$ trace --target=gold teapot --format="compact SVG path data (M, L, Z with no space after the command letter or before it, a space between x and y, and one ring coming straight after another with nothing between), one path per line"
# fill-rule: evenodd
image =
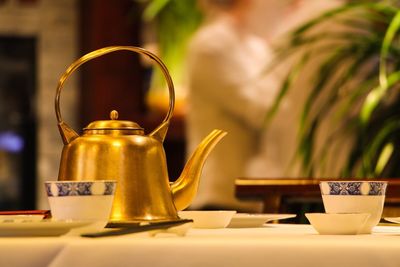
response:
M160 59L150 52L139 47L127 46L111 46L94 51L85 55L73 63L60 78L57 89L55 100L55 108L58 126L64 145L61 156L58 180L64 181L69 180L117 180L117 189L115 195L110 222L116 223L154 221L170 221L179 219L177 212L189 206L196 193L202 168L206 158L217 143L222 139L226 132L219 130L212 131L201 143L189 159L180 176L175 182L170 184L167 169L166 158L163 144L174 108L175 99L173 82L166 67ZM127 50L148 56L158 64L166 79L169 91L169 109L162 123L148 135L144 134L144 129L134 122L118 120L118 112L112 111L110 115L111 119L91 122L84 130L81 136L63 121L59 105L61 89L68 78L80 65L94 58L119 50Z

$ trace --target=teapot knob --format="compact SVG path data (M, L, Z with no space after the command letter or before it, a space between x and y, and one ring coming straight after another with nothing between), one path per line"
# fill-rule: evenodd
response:
M118 112L119 111L113 110L110 112L110 116L111 120L117 120L119 115Z

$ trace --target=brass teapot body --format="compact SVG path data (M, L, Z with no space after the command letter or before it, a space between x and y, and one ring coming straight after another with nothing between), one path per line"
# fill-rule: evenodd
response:
M100 49L92 52L80 58L71 65L60 79L57 89L55 101L55 107L58 125L64 144L60 162L58 179L63 181L72 180L118 180L110 221L116 223L151 221L165 221L178 220L177 211L188 207L196 193L202 168L206 158L213 148L223 137L226 133L220 130L215 130L206 137L189 159L180 177L172 184L169 180L165 152L163 148L163 142L167 132L174 105L174 89L172 80L166 67L158 57L148 51L138 47L126 46L114 46ZM145 134L144 129L134 122L118 120L118 114L115 110L110 113L111 120L96 121L89 124L80 136L62 120L59 104L61 90L65 82L75 69L84 63L94 58L119 50L126 50L146 55L155 61L161 68L166 79L169 90L169 102L170 106L166 116L160 125L149 134Z

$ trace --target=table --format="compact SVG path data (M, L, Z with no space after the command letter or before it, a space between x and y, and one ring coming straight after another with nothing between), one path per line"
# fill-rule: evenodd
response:
M243 177L235 180L235 191L236 197L242 200L262 200L264 203L263 212L268 213L286 212L285 207L282 206L282 199L299 198L313 201L318 200L322 201L319 185L319 182L325 180L336 180L334 179L299 178L291 178L287 179L283 178L276 179L266 178L253 178ZM388 185L386 193L385 206L391 206L400 205L400 178L395 178L385 179L381 178L380 180L388 181Z
M259 228L190 229L185 237L180 237L173 234L160 234L155 237L151 237L144 233L117 237L110 237L95 239L83 238L76 236L21 238L0 238L0 266L26 267L46 266L53 267L80 266L106 267L133 266L137 267L146 266L154 266L175 267L179 266L204 267L244 266L259 267L263 266L284 267L292 266L301 267L317 266L322 267L352 267L357 266L370 267L397 267L400 263L400 227L394 226L378 226L374 228L374 233L370 235L354 235L350 236L318 235L310 225L278 224L269 224Z

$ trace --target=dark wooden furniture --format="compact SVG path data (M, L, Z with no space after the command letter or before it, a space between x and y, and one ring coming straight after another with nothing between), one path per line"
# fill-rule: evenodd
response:
M287 208L285 205L289 199L296 199L305 203L309 201L313 202L318 201L322 202L319 183L322 179L303 178L281 179L257 178L238 178L235 182L236 197L242 200L262 200L264 204L264 208L263 212L268 213L273 213L286 212ZM390 179L379 179L388 181L385 202L385 206L400 206L400 178L392 178Z
M146 134L160 124L166 113L153 110L147 107L145 98L149 83L150 73L148 69L141 64L139 55L131 52L120 51L92 61L83 65L79 71L81 87L80 104L80 123L82 128L92 121L109 119L109 112L114 109L118 110L120 119L134 121L145 129ZM123 0L108 1L104 0L87 0L79 2L80 12L80 55L84 54L103 47L116 45L131 46L142 46L140 38L142 34L142 18L143 6L139 1ZM170 127L164 143L168 164L170 179L175 180L179 175L185 160L186 147L184 117L175 113L172 118Z

